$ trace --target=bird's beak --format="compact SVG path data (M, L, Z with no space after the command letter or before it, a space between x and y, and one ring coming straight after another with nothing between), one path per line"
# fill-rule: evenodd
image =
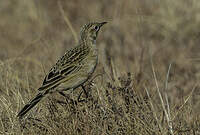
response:
M102 22L101 24L100 22L100 27L107 23L108 22Z

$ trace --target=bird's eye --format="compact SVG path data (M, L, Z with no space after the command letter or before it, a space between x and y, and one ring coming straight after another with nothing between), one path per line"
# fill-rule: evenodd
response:
M97 32L99 30L99 26L95 26L94 28Z

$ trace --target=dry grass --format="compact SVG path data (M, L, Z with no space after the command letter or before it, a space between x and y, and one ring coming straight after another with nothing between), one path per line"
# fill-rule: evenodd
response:
M164 0L160 1L146 0L109 0L94 1L94 0L76 1L72 0L58 1L55 0L31 1L20 0L16 1L6 0L1 2L0 7L0 100L0 134L81 134L110 134L163 135L167 134L174 135L196 135L200 134L200 89L199 85L200 79L200 53L199 37L200 35L200 1L196 0ZM77 103L76 101L81 89L78 89L68 95L72 100L67 100L58 94L51 95L35 107L23 120L19 121L16 116L20 109L37 93L37 89L41 84L44 76L53 63L68 49L76 44L78 32L81 26L89 21L107 21L110 23L104 27L100 33L97 41L100 54L100 59L98 67L92 80L87 83L87 89L89 93L89 97L86 102ZM82 98L85 98L83 93Z

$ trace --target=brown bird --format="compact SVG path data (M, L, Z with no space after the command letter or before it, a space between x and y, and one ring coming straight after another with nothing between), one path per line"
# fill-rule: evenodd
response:
M81 86L90 78L96 67L98 60L98 51L96 45L96 41L98 34L99 31L102 26L108 22L100 22L102 23L94 22L90 22L92 23L85 24L82 28L80 34L80 40L77 46L67 51L57 62L51 69L47 75L45 77L42 86L38 89L39 91L35 98L33 98L30 102L26 104L18 114L17 117L21 118L32 108L44 97L48 95L49 93L58 92L62 93L63 91L72 90L73 90Z

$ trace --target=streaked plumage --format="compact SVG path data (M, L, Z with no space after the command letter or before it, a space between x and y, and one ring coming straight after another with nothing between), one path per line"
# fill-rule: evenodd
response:
M23 109L19 112L17 116L21 118L23 116L33 107L46 95L49 93L56 92L60 92L68 90L75 89L80 86L87 81L94 71L96 67L98 59L98 54L96 46L96 40L98 33L100 29L106 22L99 23L95 22L94 22L86 24L82 28L80 34L80 39L79 44L75 47L67 51L57 62L51 69L44 79L42 86L38 89L40 91L39 92L34 99L32 99L29 103L25 105Z

